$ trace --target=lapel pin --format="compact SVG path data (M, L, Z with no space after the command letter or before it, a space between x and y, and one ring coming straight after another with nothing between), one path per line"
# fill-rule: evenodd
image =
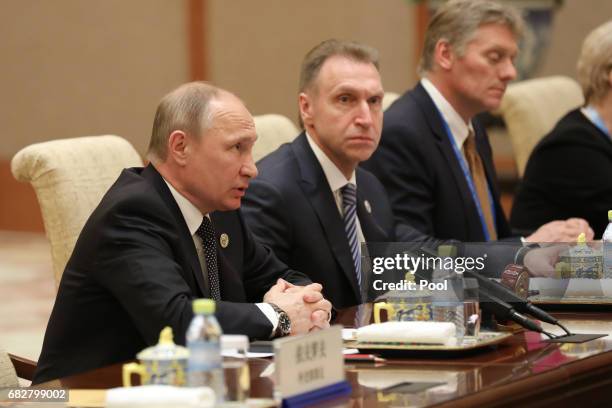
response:
M372 209L370 204L368 200L365 200L364 203L365 208L367 212L371 214L372 213Z
M222 248L227 248L229 244L229 237L226 233L222 233L219 238L220 244Z

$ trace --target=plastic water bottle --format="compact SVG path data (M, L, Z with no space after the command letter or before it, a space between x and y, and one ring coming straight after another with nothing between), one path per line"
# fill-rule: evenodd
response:
M221 347L220 340L222 333L221 328L214 314L215 308L215 302L210 299L198 299L192 302L194 315L186 334L187 346L190 352L187 369L188 373L188 385L191 387L197 387L206 386L211 388L215 393L218 402L223 401L225 389L222 364Z
M612 279L612 210L608 210L608 215L609 223L603 234L602 238L603 244L603 254L604 260L603 264L604 270L604 278Z
M461 344L465 335L465 316L463 300L464 290L464 281L463 274L444 267L445 260L455 255L456 247L443 245L438 248L440 258L442 262L440 268L435 268L432 275L432 281L440 286L444 286L444 289L435 288L432 292L432 312L434 321L455 323L456 328L456 337L458 344Z

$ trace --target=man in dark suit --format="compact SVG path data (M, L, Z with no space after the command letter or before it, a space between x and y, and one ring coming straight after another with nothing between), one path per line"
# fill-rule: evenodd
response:
M172 326L176 342L184 344L186 330L193 315L191 303L194 298L208 297L216 300L216 315L225 333L243 333L255 338L304 333L314 328L326 328L330 305L320 294L321 287L279 261L269 249L254 241L238 210L246 188L257 172L250 153L256 136L252 118L240 100L230 93L203 83L190 83L180 87L163 98L156 113L149 152L150 164L144 168L125 169L104 197L85 225L63 274L54 308L48 326L34 382L37 383L134 358L138 351L157 342L160 330L165 326Z
M475 242L509 238L513 236L501 206L491 149L486 133L475 117L478 113L498 107L508 82L517 77L513 61L517 53L517 42L522 32L522 22L518 13L509 6L486 0L451 0L440 7L427 29L423 53L419 69L422 79L415 88L407 92L386 111L380 146L364 166L378 177L387 190L396 217L425 233L441 238ZM543 225L525 240L532 242L574 241L581 231L592 237L592 231L583 219L572 219L565 221L556 221Z
M307 54L302 65L300 84L299 107L304 130L294 142L284 145L258 162L259 176L251 184L245 197L243 209L247 222L257 238L272 248L278 257L293 268L308 274L313 281L322 283L324 293L334 306L340 308L360 303L368 285L368 277L361 276L359 269L360 242L428 241L426 236L403 224L396 224L383 187L372 174L356 166L369 157L378 144L382 122L382 104L383 91L378 66L377 52L373 49L357 43L329 40L320 44ZM353 197L347 197L345 191L348 187L353 189ZM356 215L353 220L348 219L350 214ZM347 206L347 200L355 204Z

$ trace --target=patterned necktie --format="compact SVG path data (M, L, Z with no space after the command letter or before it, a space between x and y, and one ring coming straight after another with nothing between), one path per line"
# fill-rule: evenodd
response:
M356 194L356 186L350 183L341 188L343 208L343 219L345 226L345 231L347 235L349 246L353 260L358 284L360 289L362 284L361 269L361 262L359 242L357 231Z
M490 240L497 240L497 235L494 223L487 181L482 161L477 151L475 140L475 135L471 129L464 144L464 151L466 158L472 177L476 191L489 234Z
M202 243L205 255L206 266L210 288L211 296L213 300L217 301L221 300L218 269L216 247L214 229L212 224L209 218L205 216L201 224L195 233L202 239Z

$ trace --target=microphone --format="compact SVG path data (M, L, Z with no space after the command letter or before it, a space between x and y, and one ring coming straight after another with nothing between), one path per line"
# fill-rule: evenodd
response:
M464 275L477 279L480 287L484 288L497 298L505 300L519 312L528 314L540 320L560 327L569 334L571 334L558 320L543 310L537 307L527 300L520 297L501 284L477 273L472 271L466 271Z
M541 320L562 327L568 334L572 334L552 316L523 299L500 284L486 277L472 271L466 270L463 275L478 279L479 285L479 298L482 308L489 310L490 312L503 319L511 320L530 330L546 334L548 337L553 338L551 334L546 332L537 324L521 313L527 313ZM421 246L420 250L422 254L432 257L439 257L429 248ZM416 271L415 276L423 277L429 281L430 277L424 277L424 270ZM499 298L510 299L510 302L520 310L520 314L511 304Z
M502 319L511 320L528 329L529 330L541 333L545 333L542 328L533 321L517 311L509 304L484 290L481 290L479 294L482 302L481 307L488 310L495 315Z

